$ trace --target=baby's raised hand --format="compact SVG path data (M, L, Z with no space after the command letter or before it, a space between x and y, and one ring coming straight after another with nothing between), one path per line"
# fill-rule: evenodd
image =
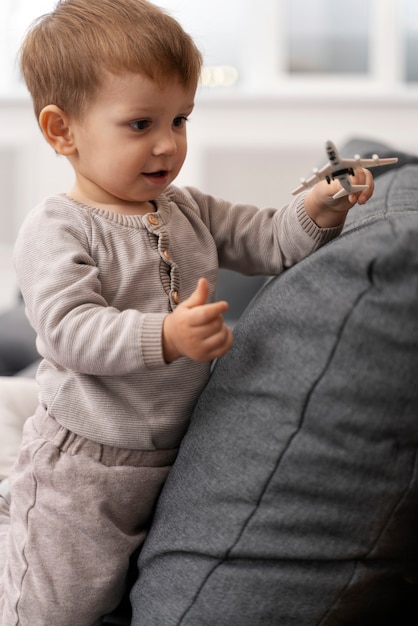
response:
M341 190L341 186L338 180L334 180L329 184L325 181L318 182L307 194L305 198L305 208L308 214L315 222L319 227L333 227L338 226L343 223L349 210L357 203L362 205L369 200L373 193L374 189L374 182L373 177L370 171L364 168L360 168L355 170L354 176L351 177L351 182L355 185L367 185L366 189L335 199L333 197L337 192Z
M206 279L201 278L193 294L165 318L163 328L163 343L164 357L167 363L171 362L182 356L186 356L196 361L210 361L223 355L231 348L233 341L232 330L224 323L223 314L228 308L227 302L223 301L206 304L209 292L209 287Z

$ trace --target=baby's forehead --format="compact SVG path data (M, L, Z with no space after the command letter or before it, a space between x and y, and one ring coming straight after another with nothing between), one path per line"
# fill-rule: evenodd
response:
M143 113L152 112L155 108L164 105L167 109L172 105L175 109L179 107L186 113L193 109L196 89L185 84L178 78L169 75L166 81L156 81L143 73L126 71L116 73L104 71L96 92L91 104L108 107L115 110L119 109L124 112L141 110Z

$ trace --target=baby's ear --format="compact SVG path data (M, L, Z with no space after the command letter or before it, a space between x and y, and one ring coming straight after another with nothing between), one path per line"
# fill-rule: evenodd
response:
M62 109L55 105L48 105L41 110L39 117L39 124L45 138L56 153L66 156L74 154L75 150L74 140L69 117Z

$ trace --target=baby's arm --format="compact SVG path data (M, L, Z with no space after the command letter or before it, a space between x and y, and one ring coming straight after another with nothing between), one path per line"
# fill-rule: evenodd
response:
M224 301L207 304L209 289L206 279L201 278L193 294L165 318L163 326L163 351L167 364L182 356L186 356L196 361L210 361L223 355L231 348L233 340L231 329L226 326L223 319L223 314L228 308L228 304Z
M368 188L356 193L334 200L332 196L342 188L336 179L329 184L325 180L317 184L307 193L305 200L305 207L306 211L313 221L321 228L329 228L338 226L344 223L347 214L354 204L364 204L372 196L374 188L374 182L373 177L370 171L366 169L357 169L352 179L353 184L367 184Z

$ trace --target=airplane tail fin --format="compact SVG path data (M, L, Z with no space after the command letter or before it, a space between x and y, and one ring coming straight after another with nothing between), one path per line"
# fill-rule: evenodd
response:
M368 188L368 185L351 185L351 188L349 192L345 189L343 188L333 196L333 199L337 199L363 190Z

